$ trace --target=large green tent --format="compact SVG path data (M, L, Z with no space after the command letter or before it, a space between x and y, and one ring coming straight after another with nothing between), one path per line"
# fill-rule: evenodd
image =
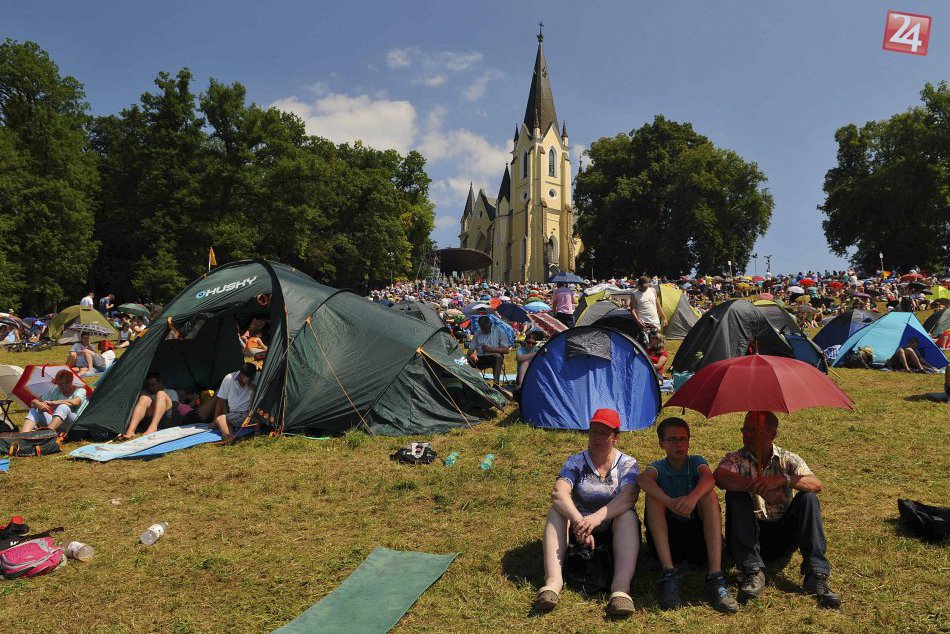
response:
M434 434L477 421L480 413L505 401L468 363L448 330L400 314L348 292L324 286L291 267L261 260L247 260L224 265L192 283L167 305L142 338L138 339L99 382L88 406L73 428L79 431L118 433L124 431L147 372L159 371L167 385L191 390L216 389L224 375L239 368L243 360L239 332L254 318L269 318L269 353L257 380L257 390L246 424L258 423L273 431L334 433L358 426L378 435Z
M118 333L106 317L96 309L84 308L79 305L74 305L59 312L51 321L49 327L49 338L60 343L71 343L79 340L79 336L67 337L65 341L58 341L64 338L64 332L75 323L82 324L97 324L110 331L109 336L100 336L94 335L90 338L93 342L105 339L118 339Z

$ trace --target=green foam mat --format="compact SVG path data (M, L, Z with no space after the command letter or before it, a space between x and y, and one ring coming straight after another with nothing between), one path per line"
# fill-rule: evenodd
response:
M275 634L299 634L319 632L323 634L364 634L385 633L391 630L427 588L441 577L458 554L436 555L418 552L397 551L378 546L342 584L287 625L275 630Z

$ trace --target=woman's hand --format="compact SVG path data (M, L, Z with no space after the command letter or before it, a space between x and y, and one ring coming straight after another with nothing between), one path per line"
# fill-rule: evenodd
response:
M599 511L587 516L584 516L574 524L574 534L578 541L585 544L596 528L601 524L606 517L606 508L602 507Z

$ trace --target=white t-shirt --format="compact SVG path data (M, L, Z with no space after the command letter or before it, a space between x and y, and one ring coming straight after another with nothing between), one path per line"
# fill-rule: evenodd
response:
M661 324L658 312L657 294L655 288L651 286L644 291L637 290L633 292L633 296L637 313L645 325L651 325L658 329L660 328Z
M94 303L91 297L87 295L80 300L79 305L84 308L94 308Z
M106 351L100 354L105 361L105 367L109 367L115 362L116 354L112 349Z
M216 396L227 401L230 412L248 412L254 395L256 385L252 383L247 387L241 387L237 379L239 371L235 371L225 376L221 383Z

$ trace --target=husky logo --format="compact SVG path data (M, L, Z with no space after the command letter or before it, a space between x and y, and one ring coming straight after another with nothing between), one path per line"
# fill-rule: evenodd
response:
M200 291L195 296L196 299L202 299L209 296L227 293L253 284L256 280L257 276L246 278L241 281L236 281L212 288Z

